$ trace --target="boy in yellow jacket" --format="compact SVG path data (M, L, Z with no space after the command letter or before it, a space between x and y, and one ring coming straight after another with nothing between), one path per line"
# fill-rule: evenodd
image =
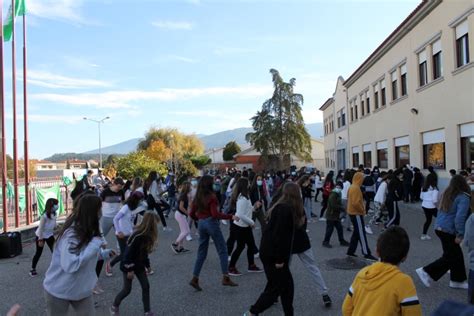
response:
M412 278L399 270L398 265L406 259L409 249L410 244L408 235L404 229L397 226L391 227L381 234L377 242L377 254L380 258L381 262L375 263L363 269L358 273L347 294L342 307L343 316L377 316L381 315L422 316L421 308Z
M365 230L364 218L365 212L365 205L361 188L364 178L364 174L361 172L356 172L353 178L351 186L349 188L348 193L347 212L349 215L354 228L349 247L347 251L347 256L358 257L355 253L358 243L361 243L362 252L365 259L376 261L377 259L371 255L371 252L368 245Z

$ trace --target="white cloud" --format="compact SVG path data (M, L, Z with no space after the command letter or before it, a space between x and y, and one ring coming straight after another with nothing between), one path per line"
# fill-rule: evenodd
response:
M178 89L162 89L155 91L132 90L114 91L110 91L94 93L63 94L45 93L32 94L31 97L36 100L67 104L75 106L92 106L98 108L112 108L116 109L123 108L127 109L134 108L133 103L139 101L159 101L168 102L193 99L203 97L222 96L246 99L257 97L268 96L272 89L271 85L248 85L250 86L230 87L214 87L200 88Z
M172 30L192 30L194 27L193 23L185 21L181 21L161 20L157 20L150 23L154 26L161 29Z
M87 58L80 56L82 57L76 56L63 56L64 61L67 66L77 69L82 70L89 68L96 68L100 67L99 65L93 62Z
M77 24L92 24L91 21L86 20L82 13L83 0L29 0L27 4L28 12L35 16L42 18L54 20L60 20L69 22Z
M184 56L176 55L167 55L163 56L160 56L154 59L154 62L160 64L172 62L179 62L183 63L194 64L199 62L199 60L192 58Z
M47 88L60 89L72 89L95 88L101 88L113 86L109 82L93 79L85 79L70 77L65 76L45 71L30 70L28 73L28 83L30 84Z
M180 61L186 63L196 63L199 61L197 60L192 58L181 56L175 55L171 55L170 58L176 60L176 61Z
M244 48L234 47L221 47L214 49L213 54L221 56L221 55L238 54L245 54L252 53L256 51L255 49Z

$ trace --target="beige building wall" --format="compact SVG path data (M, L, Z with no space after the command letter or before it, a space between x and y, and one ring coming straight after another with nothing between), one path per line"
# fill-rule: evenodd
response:
M348 167L352 167L352 148L358 147L360 152L359 156L362 163L363 147L370 144L372 165L377 165L377 142L382 147L386 146L388 151L388 169L395 169L395 138L408 135L410 150L410 165L423 168L423 133L444 128L445 140L445 155L446 169L437 171L441 177L448 178L448 169L461 169L460 146L460 124L474 123L474 5L472 0L444 1L434 0L425 5L405 24L404 29L411 27L410 31L397 40L397 34L372 56L350 77L343 83L344 87L339 88L340 84L339 79L334 98L334 102L326 108L322 107L325 121L341 107L346 106L349 124L347 128L325 135L326 152L331 148L338 148L339 142L346 141ZM460 68L456 64L456 26L467 19L469 41L470 63ZM442 57L442 77L433 81L433 63L432 56L435 42L440 38ZM426 50L427 60L428 84L420 88L419 81L419 52ZM378 87L380 104L380 80L385 80L387 105L375 110L374 103L374 85ZM361 94L365 98L366 91L370 100L370 114L361 115ZM391 74L395 71L398 84L398 98L392 102ZM406 72L407 82L407 96L401 96L401 74ZM350 104L358 104L358 119L351 122L350 111ZM397 31L399 35L403 32L403 28ZM371 65L372 60L377 60Z

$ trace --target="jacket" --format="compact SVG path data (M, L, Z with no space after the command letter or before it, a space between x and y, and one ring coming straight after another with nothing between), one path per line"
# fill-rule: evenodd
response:
M240 227L247 227L252 226L255 224L253 220L252 219L253 208L252 204L249 199L241 195L239 195L239 196L236 203L236 214L239 218L239 220L238 221L234 221L234 224Z
M293 212L290 206L286 204L278 204L272 209L270 217L267 224L264 229L261 239L260 250L260 255L262 259L272 263L288 263L292 252L292 246L295 233L293 214Z
M461 193L456 196L449 210L440 210L438 213L435 225L435 229L463 238L465 229L465 224L470 212L470 196L466 193Z
M326 219L332 221L339 221L341 212L344 212L344 208L342 204L341 195L341 194L333 190L330 195L328 201L328 206L326 212Z
M422 207L430 209L434 209L437 208L437 207L439 192L437 188L430 187L426 192L421 191L420 197L422 201Z
M469 270L474 270L474 214L471 214L468 219L465 225L465 231L463 243L468 249L469 259Z
M360 172L356 172L353 178L352 184L348 190L348 194L347 213L350 215L365 215L365 208L363 196L361 189L362 184L364 179L364 174Z
M361 270L356 276L345 298L342 308L343 316L377 316L381 315L388 316L396 315L411 316L421 316L422 314L414 283L411 277L401 272L397 266L382 262L377 262Z
M146 242L150 241L150 237L146 235L134 234L129 238L127 242L127 246L120 266L121 271L126 272L139 272L144 271L146 266L149 265L149 261L148 254L146 247Z
M297 254L302 253L306 251L311 248L310 240L308 235L306 231L307 227L307 220L305 220L305 224L300 227L296 227L295 229L293 243L292 250L292 254Z
M387 194L387 183L386 181L382 181L379 186L377 190L376 194L374 198L374 202L376 202L382 205L385 203Z

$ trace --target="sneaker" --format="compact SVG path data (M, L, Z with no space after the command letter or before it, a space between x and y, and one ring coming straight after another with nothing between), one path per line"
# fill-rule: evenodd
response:
M254 255L254 259L258 259L259 257L259 253L257 253Z
M167 232L171 232L172 230L173 229L169 227L165 227L164 226L163 231Z
M382 221L380 219L376 219L374 223L376 224L374 225L378 225L382 224Z
M351 227L347 227L347 231L352 232L353 230L353 228Z
M418 276L422 282L426 287L430 287L432 279L425 271L422 267L417 269L416 268L416 272ZM450 284L451 286L451 281Z
M311 213L311 217L313 218L317 218L317 215L312 212Z
M150 268L146 268L145 271L146 271L146 275L153 275L154 274L154 270L153 270Z
M340 241L340 245L343 246L347 247L348 246L351 244L345 240L341 240L343 241Z
M231 276L241 276L242 274L242 273L238 271L235 267L231 267L233 268L229 268L229 273L227 273Z
M171 247L172 251L176 254L180 253L179 252L178 245L174 243L172 243L170 247Z
M221 220L221 223L224 225L228 225L228 224L227 220Z
M228 262L232 261L231 260L231 256L229 254L228 258Z
M112 269L112 265L111 267L110 261L107 261L105 267L105 272L106 276L111 277L113 276Z
M98 295L102 294L105 291L103 290L98 286L100 285L96 285L93 290L93 294Z
M185 248L182 248L178 251L181 253L185 253L190 252L190 250Z
M370 235L374 234L373 233L373 232L370 226L368 225L366 225L365 228L365 232Z
M365 254L364 259L365 259L369 261L378 261L378 258L377 258L370 254L366 255Z
M186 238L187 241L192 241L193 239L191 235L187 235Z
M357 258L358 256L354 253L346 253L346 254L348 257Z
M422 235L421 235L420 239L423 240L429 240L432 238L428 235L424 234Z
M326 220L326 218L322 217L320 217L319 220L321 222L325 222Z
M263 269L260 268L255 265L253 265L249 267L248 270L249 273L259 273L264 272Z
M467 281L461 282L450 281L448 286L454 289L468 289L468 283Z
M328 308L332 305L332 301L330 297L328 297L330 296L326 294L322 296L323 302L325 307Z
M35 269L31 269L33 270L30 270L29 275L32 277L36 277L37 275L37 273Z
M110 315L114 316L118 316L120 315L119 312L119 307L113 306L113 305L109 308L110 314Z
M332 245L329 244L329 242L323 242L322 245L323 247L328 248L332 248Z

